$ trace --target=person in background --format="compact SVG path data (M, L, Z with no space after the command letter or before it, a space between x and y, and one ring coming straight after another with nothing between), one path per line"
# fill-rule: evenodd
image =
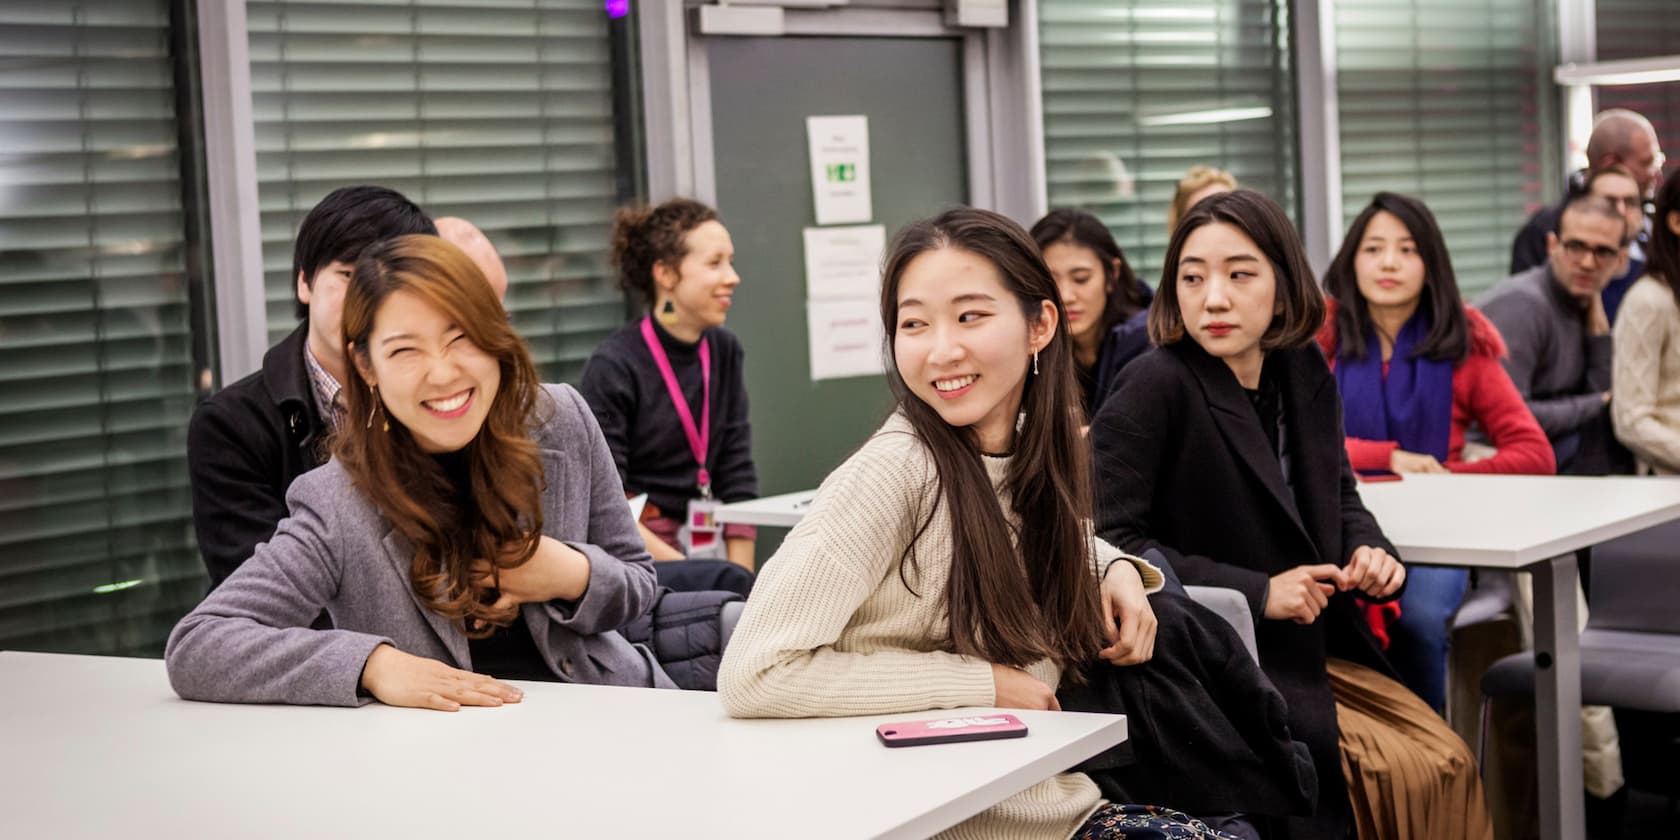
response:
M1225 170L1203 165L1195 165L1190 168L1182 179L1177 183L1173 197L1168 209L1167 224L1169 238L1174 232L1179 221L1196 203L1209 196L1238 189L1238 183L1235 177Z
M1627 217L1610 205L1584 194L1568 202L1558 221L1558 230L1549 236L1550 256L1546 264L1502 280L1479 300L1478 306L1505 339L1509 352L1504 361L1509 375L1552 444L1559 473L1600 475L1630 471L1632 458L1615 441L1610 419L1612 335L1601 292L1623 259L1628 240Z
M1056 685L1099 653L1114 664L1137 665L1154 657L1156 623L1148 596L1164 584L1159 569L1089 536L1090 478L1078 427L1074 362L1054 283L1026 232L998 213L958 207L899 232L882 272L881 311L892 364L887 373L897 406L885 424L823 482L809 510L766 566L725 654L718 691L730 716L758 718L897 714L970 706L1057 710ZM1224 837L1199 822L1172 812L1104 803L1096 784L1085 773L1064 772L1030 787L942 833L940 837L1031 840Z
M1602 293L1607 319L1613 323L1626 290L1644 273L1647 230L1643 202L1661 182L1665 158L1655 131L1648 119L1639 113L1623 109L1611 109L1596 115L1586 149L1587 169L1569 175L1566 194L1557 204L1539 209L1531 215L1513 241L1510 274L1515 275L1547 263L1550 251L1547 236L1556 230L1564 206L1572 199L1587 192L1585 182L1594 173L1614 167L1624 168L1636 180L1640 202L1625 263L1606 285ZM1621 210L1631 213L1634 208L1624 205Z
M343 349L355 372L344 382L346 412L329 463L295 480L287 495L289 514L241 567L175 626L164 654L171 685L185 699L355 706L369 701L449 711L520 701L522 693L501 678L675 688L647 648L629 643L615 630L652 609L657 595L652 563L635 530L610 453L585 403L569 386L543 386L523 341L513 332L487 280L464 252L434 235L407 235L372 245L361 254L343 302ZM324 608L332 629L307 626Z
M1325 305L1294 229L1281 207L1258 192L1240 190L1203 199L1188 212L1174 233L1148 318L1154 349L1123 370L1118 388L1093 418L1089 435L1097 474L1097 534L1127 552L1159 551L1185 585L1224 586L1243 593L1252 607L1262 668L1287 702L1289 732L1310 749L1318 776L1318 808L1312 817L1288 819L1273 837L1343 840L1355 826L1362 840L1445 836L1491 839L1492 829L1474 758L1462 741L1419 699L1397 681L1355 603L1355 595L1380 603L1402 597L1408 570L1361 501L1344 448L1340 398L1315 336L1325 320Z
M603 340L585 364L580 389L600 423L627 490L650 495L641 521L663 541L680 547L685 555L725 559L751 571L757 529L742 525L715 526L710 515L718 504L756 498L757 478L753 460L742 345L724 326L740 278L734 270L734 249L728 232L711 208L689 199L674 199L653 207L620 210L614 224L612 254L625 288L640 299L648 312Z
M1553 474L1555 467L1551 446L1500 362L1506 351L1497 330L1478 311L1463 304L1446 244L1432 212L1416 198L1379 192L1353 222L1324 279L1329 311L1317 338L1331 366L1341 395L1347 454L1353 470L1363 474L1436 473L1447 472ZM1451 621L1465 595L1469 574L1460 568L1422 567L1411 569L1397 618L1391 610L1374 610L1369 616L1403 682L1438 711L1445 709L1447 657ZM1473 425L1483 430L1497 451L1493 456L1472 462L1462 459L1466 431Z
M264 355L261 369L220 390L197 408L188 426L187 449L195 534L213 587L220 584L268 538L287 513L286 493L295 478L327 461L326 440L342 424L342 388L349 371L340 336L343 299L353 266L363 251L382 240L406 234L437 232L432 220L416 205L394 190L360 184L333 190L308 212L297 230L292 267L301 324Z
M1109 391L1119 370L1148 347L1146 313L1153 291L1139 280L1106 226L1095 216L1082 210L1058 209L1041 218L1030 230L1051 272L1067 314L1067 321L1086 418L1093 414Z
M1616 436L1637 458L1640 472L1668 475L1680 474L1680 171L1668 177L1658 192L1649 249L1649 273L1630 289L1624 300L1622 317L1615 323L1612 380L1612 415Z
M459 217L441 217L435 220L438 235L460 248L473 260L491 286L499 301L504 301L509 287L509 277L503 261L495 246L479 228L470 222Z

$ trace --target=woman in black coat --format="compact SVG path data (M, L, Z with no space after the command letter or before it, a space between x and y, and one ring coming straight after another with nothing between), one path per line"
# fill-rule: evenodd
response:
M1343 447L1340 400L1327 364L1312 339L1325 310L1293 227L1274 201L1244 189L1202 201L1184 218L1173 236L1148 323L1156 347L1123 370L1116 392L1093 419L1090 434L1098 482L1099 536L1130 552L1160 550L1184 584L1230 587L1245 594L1255 617L1261 666L1288 703L1292 736L1310 746L1319 774L1319 808L1314 818L1288 821L1284 836L1342 839L1353 816L1361 825L1360 837L1428 836L1408 802L1381 803L1396 814L1372 815L1363 785L1345 785L1338 715L1358 714L1359 736L1382 740L1383 760L1402 765L1416 749L1418 772L1470 777L1443 785L1451 795L1420 794L1428 808L1454 820L1451 833L1479 837L1487 816L1468 751L1431 711L1397 682L1354 599L1393 601L1404 587L1405 569L1361 500ZM1352 673L1361 695L1358 709L1337 708L1343 673ZM1418 718L1396 728L1387 718L1408 716L1420 709ZM1356 779L1361 768L1350 750Z

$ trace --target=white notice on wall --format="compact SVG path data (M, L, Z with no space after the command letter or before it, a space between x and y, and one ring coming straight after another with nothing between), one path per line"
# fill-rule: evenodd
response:
M814 300L808 302L808 328L810 339L811 379L817 380L881 374L883 337L877 301L868 299Z
M805 228L803 233L808 300L858 299L875 300L878 293L881 262L885 247L886 231L882 225L866 225L826 228Z
M867 116L810 116L807 120L816 221L818 225L860 223L872 220Z

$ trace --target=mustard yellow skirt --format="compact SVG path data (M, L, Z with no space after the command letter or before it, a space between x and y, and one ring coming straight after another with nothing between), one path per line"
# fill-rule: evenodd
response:
M1469 840L1493 840L1493 829L1478 768L1470 750L1437 713L1404 686L1368 668L1344 660L1329 659L1328 672L1337 710L1343 768L1358 840L1422 840L1426 838L1465 838Z

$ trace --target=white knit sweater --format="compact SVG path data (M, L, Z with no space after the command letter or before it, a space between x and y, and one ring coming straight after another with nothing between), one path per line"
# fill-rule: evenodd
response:
M995 704L991 664L940 650L949 636L947 617L939 605L951 564L951 524L943 504L916 542L916 572L906 571L920 598L901 583L899 561L936 499L935 465L902 416L896 414L857 452L824 480L805 518L791 532L760 575L724 657L717 684L727 712L735 717L816 717L888 714ZM940 835L951 838L1067 838L1101 802L1096 785L1084 774L1064 773L1029 788ZM1103 569L1113 559L1129 559L1139 571L1148 592L1158 591L1163 581L1160 570L1093 537L1092 568ZM1053 688L1061 675L1052 662L1042 660L1026 670ZM1010 459L987 457L985 465L995 487L1002 487ZM1010 509L1000 488L1001 511Z
M1611 411L1617 438L1635 454L1642 465L1660 474L1680 474L1680 307L1667 286L1649 275L1637 281L1624 296L1614 325Z

